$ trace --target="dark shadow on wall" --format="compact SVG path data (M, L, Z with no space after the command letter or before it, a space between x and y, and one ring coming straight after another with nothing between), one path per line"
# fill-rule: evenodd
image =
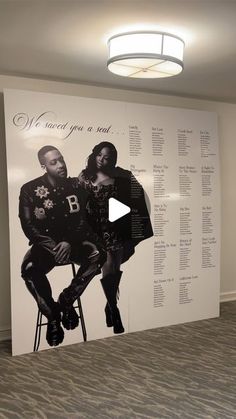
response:
M5 127L4 112L4 100L3 93L0 93L0 164L0 339L1 337L1 332L5 332L10 326L10 262L9 239L9 227L8 204L7 174L6 155Z

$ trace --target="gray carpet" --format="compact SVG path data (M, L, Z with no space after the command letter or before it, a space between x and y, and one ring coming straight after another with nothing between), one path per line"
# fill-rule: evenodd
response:
M0 418L38 419L117 418L123 419L140 418L205 418L236 418L236 301L221 304L221 318L139 332L106 339L83 343L12 358L11 353L10 342L0 342Z

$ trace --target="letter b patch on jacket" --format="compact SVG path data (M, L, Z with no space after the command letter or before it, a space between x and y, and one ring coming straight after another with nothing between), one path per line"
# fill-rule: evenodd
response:
M69 195L71 196L67 196L66 198L68 202L70 209L70 213L74 213L79 212L80 208L80 207L77 196L75 195Z

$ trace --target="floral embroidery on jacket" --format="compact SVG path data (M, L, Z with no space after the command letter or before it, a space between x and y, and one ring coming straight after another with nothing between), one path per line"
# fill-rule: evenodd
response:
M36 196L42 198L46 198L50 193L46 187L42 185L43 186L38 186L37 189L35 189Z
M47 209L52 209L54 206L54 204L52 200L48 199L46 199L43 203L44 208Z
M34 213L36 218L40 220L45 219L46 217L46 216L44 208L41 208L35 207Z

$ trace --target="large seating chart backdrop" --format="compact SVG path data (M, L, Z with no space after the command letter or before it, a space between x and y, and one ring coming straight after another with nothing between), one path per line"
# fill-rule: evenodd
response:
M8 175L10 232L12 325L13 354L27 353L33 350L37 311L37 306L21 277L21 264L25 254L29 249L29 242L22 230L18 214L19 196L22 185L44 174L37 157L37 152L43 145L52 145L59 149L65 160L69 177L76 177L86 165L87 159L95 145L103 141L108 141L115 145L118 153L117 165L132 172L145 191L146 203L149 210L154 235L138 244L133 255L121 267L123 274L120 284L119 306L125 331L130 332L213 317L219 315L220 205L218 141L217 134L217 117L214 113L88 98L6 89L4 94ZM106 302L100 282L101 275L96 275L81 296L88 340L113 336L112 328L108 328L105 323L104 307ZM55 301L60 293L72 280L71 266L54 267L48 275ZM65 330L63 345L84 341L80 325L75 330ZM45 339L46 329L43 325L39 350L50 348Z

